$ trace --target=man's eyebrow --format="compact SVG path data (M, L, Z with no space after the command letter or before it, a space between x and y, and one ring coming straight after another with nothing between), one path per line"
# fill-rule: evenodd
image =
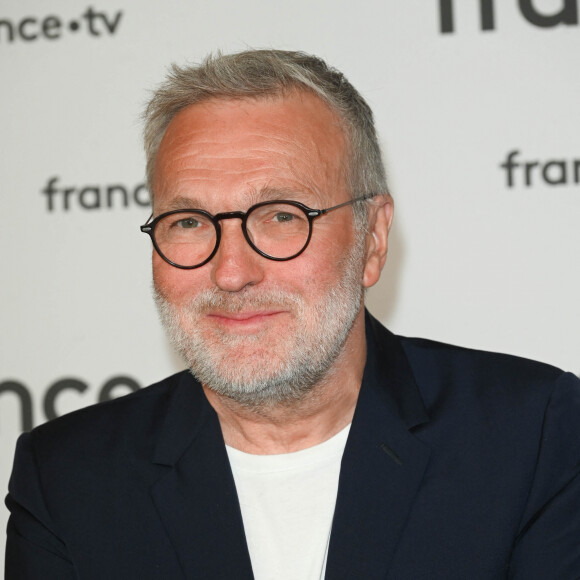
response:
M308 195L307 192L295 190L296 189L266 186L257 191L254 196L256 200L255 203L262 201L288 200L291 201L302 201L306 199L311 199L313 195Z
M169 201L163 211L168 211L184 209L202 209L203 207L202 203L198 198L180 195L173 198Z
M295 190L290 188L266 186L257 190L253 190L247 194L247 207L241 207L238 211L243 211L253 205L265 201L285 200L296 201L312 201L312 196L304 192ZM163 208L163 212L178 210L196 209L207 210L207 202L202 202L200 198L192 196L181 195L177 195L166 203Z

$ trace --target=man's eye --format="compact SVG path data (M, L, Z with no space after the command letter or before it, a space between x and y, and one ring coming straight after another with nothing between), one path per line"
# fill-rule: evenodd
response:
M196 228L200 226L200 222L196 219L192 217L189 218L181 219L176 222L176 226L179 228L186 229L192 229Z
M274 215L273 221L279 223L285 223L290 222L296 219L296 217L294 214L287 212L279 212Z

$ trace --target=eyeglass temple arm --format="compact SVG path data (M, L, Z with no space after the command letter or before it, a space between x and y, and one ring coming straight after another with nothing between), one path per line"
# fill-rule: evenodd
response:
M366 201L376 196L377 195L373 193L369 194L356 198L352 199L332 207L324 209L317 210L317 215L323 215L329 213L329 212L354 203L362 201Z

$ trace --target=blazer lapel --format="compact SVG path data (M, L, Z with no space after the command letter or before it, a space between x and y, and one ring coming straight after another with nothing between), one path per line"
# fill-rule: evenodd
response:
M240 579L254 579L235 486L217 416L205 398L202 389L190 375L185 374L171 402L153 462L167 466L167 473L151 487L151 496L177 555L185 578Z
M361 578L371 580L385 577L409 515L429 459L429 448L410 433L410 429L428 420L423 404L405 355L397 339L367 314L367 362L357 406L342 462L337 501L331 534L326 572L327 580Z
M338 494L330 541L326 575L329 580L360 578L371 580L385 577L411 510L429 458L429 449L409 431L428 419L404 352L397 339L367 315L367 361L358 402L342 462ZM199 384L188 374L184 374L171 399L153 459L154 463L165 466L166 472L151 488L152 498L179 560L185 578L198 578L250 580L253 576L236 490L217 416L207 401Z

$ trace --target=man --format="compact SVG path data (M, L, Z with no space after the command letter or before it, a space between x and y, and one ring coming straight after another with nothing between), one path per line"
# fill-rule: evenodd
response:
M175 68L147 108L145 138L154 215L142 229L152 240L155 295L163 323L190 369L132 395L68 415L24 435L19 442L7 503L11 511L7 551L7 578L379 579L466 578L572 579L580 577L580 386L576 377L539 363L392 335L364 310L364 290L377 282L386 259L388 234L393 212L369 106L341 74L306 54L278 51L251 51L207 59L200 67Z

